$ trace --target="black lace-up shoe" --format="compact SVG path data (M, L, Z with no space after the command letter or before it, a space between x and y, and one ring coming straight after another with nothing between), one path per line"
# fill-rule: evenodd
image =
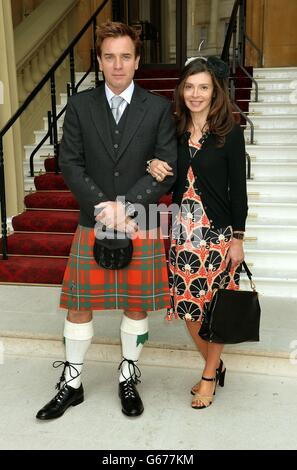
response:
M68 385L64 385L61 389L51 401L45 405L42 409L37 412L36 418L42 420L54 419L59 417L63 415L66 410L69 406L76 406L84 401L84 391L81 383L80 388L76 389Z
M141 415L144 410L143 404L138 392L137 392L135 384L131 378L120 383L119 384L119 396L121 400L122 408L122 412L126 415L131 417L135 417Z

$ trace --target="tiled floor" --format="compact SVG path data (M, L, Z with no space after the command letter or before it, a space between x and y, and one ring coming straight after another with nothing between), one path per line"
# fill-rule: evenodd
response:
M0 393L1 407L0 434L0 449L86 449L127 450L230 449L297 449L296 434L297 410L296 390L297 379L242 373L227 372L225 387L217 390L214 402L210 408L198 411L191 409L189 390L198 377L200 372L192 369L171 368L142 366L142 383L138 385L145 407L144 414L137 418L127 418L121 413L119 400L117 394L117 365L113 363L88 362L85 367L83 380L85 389L85 403L67 410L63 417L49 422L40 422L35 419L36 412L55 394L54 386L59 376L59 371L52 369L50 359L6 356L4 362L0 367L1 381Z

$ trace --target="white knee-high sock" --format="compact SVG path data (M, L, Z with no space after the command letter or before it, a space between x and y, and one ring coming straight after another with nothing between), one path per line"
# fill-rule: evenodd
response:
M67 367L65 371L65 380L69 386L78 389L81 384L81 373L85 355L90 345L94 333L93 330L93 322L91 321L87 323L75 323L69 322L66 318L65 322L64 331L66 355L66 361L74 365L71 367Z
M148 317L140 320L135 320L123 315L123 317L120 328L121 330L122 354L124 359L135 361L137 361L140 355L144 343L148 338ZM130 378L134 368L129 367L129 363L125 361L122 365L120 373L119 381L122 382Z

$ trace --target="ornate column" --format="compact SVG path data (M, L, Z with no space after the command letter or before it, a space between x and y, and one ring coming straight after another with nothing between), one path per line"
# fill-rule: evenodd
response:
M199 43L199 26L201 22L201 16L204 16L204 7L202 11L201 5L200 1L197 6L197 0L188 0L188 4L187 15L188 16L187 21L188 26L187 29L187 58L191 57L195 57L199 55L198 51Z
M218 49L217 44L218 19L219 17L219 0L212 0L211 3L209 31L208 32L208 36L207 53L210 54L216 54Z
M17 76L16 71L14 44L14 39L11 8L11 2L0 2L0 61L1 65L0 70L0 80L3 85L4 103L0 102L0 128L2 128L15 112L18 108ZM20 132L20 123L17 121L9 132L4 137L4 156L5 180L7 211L7 216L9 217L18 213L23 209L23 199L24 195L23 188L23 177L22 150Z

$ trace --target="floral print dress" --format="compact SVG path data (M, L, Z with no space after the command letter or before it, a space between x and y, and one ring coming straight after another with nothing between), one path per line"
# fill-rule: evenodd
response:
M187 181L179 212L173 221L171 237L171 244L169 254L169 282L171 302L171 306L167 314L168 321L174 317L192 321L204 322L207 306L211 299L213 290L220 285L226 266L225 260L232 238L232 226L217 229L213 229L204 209L195 178L190 165L187 175ZM231 269L225 280L224 286L228 289L239 289L239 267ZM199 158L200 143L194 145L189 140L189 148L192 158Z

